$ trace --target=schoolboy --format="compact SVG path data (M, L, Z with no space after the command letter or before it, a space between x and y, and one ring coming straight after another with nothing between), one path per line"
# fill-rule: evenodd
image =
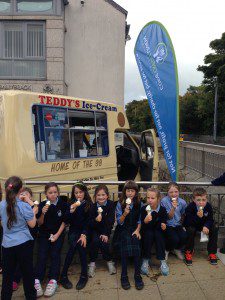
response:
M208 241L207 248L210 262L213 266L217 264L217 259L216 255L217 249L218 229L215 227L213 217L213 210L211 204L207 200L207 193L205 189L198 187L193 192L193 200L187 207L185 211L185 216L184 225L186 229L187 233L187 241L185 249L185 261L187 265L192 265L192 259L194 247L194 239L197 231L202 232L208 236Z

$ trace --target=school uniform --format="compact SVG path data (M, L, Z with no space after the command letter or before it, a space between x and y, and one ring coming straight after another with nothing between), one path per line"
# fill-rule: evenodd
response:
M141 251L140 242L136 235L132 235L137 228L137 227L141 222L140 216L142 203L137 206L139 207L134 207L133 203L131 203L130 208L130 212L125 218L124 222L121 223L120 219L124 211L122 207L120 202L118 202L116 208L116 217L118 225L115 233L117 237L115 242L117 245L121 258L122 269L121 278L127 276L127 257L134 257L135 273L135 277L140 276L140 259Z
M150 259L151 257L151 250L154 243L156 244L156 253L157 259L161 260L165 260L165 236L164 232L161 227L162 223L166 224L167 220L167 213L165 208L159 205L156 209L151 211L152 219L147 225L144 221L147 215L147 213L146 209L147 205L141 208L141 224L142 248L142 252L143 258Z
M32 242L31 240L32 246L32 251L33 251L36 238L37 238L38 232L38 224L36 223L35 227L31 228L29 226L29 229L30 233L33 238ZM19 283L22 277L21 268L20 270L20 266L18 263L14 274L14 276L13 281L17 283Z
M110 238L112 228L115 222L115 206L112 200L107 200L104 204L100 206L97 202L93 204L93 206L91 210L91 214L89 227L90 233L90 243L89 247L90 251L89 257L90 255L90 260L91 262L95 262L98 256L98 252L100 248L104 260L109 261L113 260L110 251L110 246L109 239L107 243L102 241L100 237L102 235L104 235ZM98 208L102 207L102 218L101 222L96 222L96 218L98 215Z
M186 239L187 237L186 232L183 228L182 223L182 218L185 212L185 210L187 206L186 201L178 197L177 202L178 200L178 205L175 211L174 215L172 219L168 218L167 220L166 237L166 250L169 251L176 249L180 250L185 244L186 243ZM167 213L168 214L171 210L173 206L172 205L172 201L170 197L166 195L161 201L161 206L162 206L166 209Z
M184 225L186 229L187 233L187 237L186 250L188 250L192 252L194 249L194 239L197 231L201 232L203 228L203 227L207 227L209 230L209 239L208 243L207 248L209 254L216 254L217 252L217 248L218 230L214 225L213 214L213 210L211 204L207 202L207 203L203 210L203 217L201 218L197 215L198 209L198 208L195 202L191 202L187 207L185 211L185 216Z
M48 253L50 252L51 263L48 276L49 280L52 279L58 280L59 275L60 271L61 253L61 249L63 244L64 238L64 234L63 232L55 242L51 242L49 239L51 234L56 234L64 220L65 214L69 205L63 200L59 197L55 203L51 203L50 207L44 216L44 220L43 224L39 228L39 236L37 240L38 242L38 255L37 262L35 270L35 278L41 281L44 279L46 268ZM46 201L44 201L39 204L39 208L37 216L37 220L41 216L42 212L42 208L46 205Z
M82 234L88 235L88 227L90 220L90 208L87 212L86 210L86 202L85 200L81 202L81 205L76 208L75 212L71 213L70 212L70 207L68 207L65 216L65 223L70 225L68 234L68 238L70 246L66 256L63 268L61 275L61 277L66 277L69 267L71 264L73 260L74 255L76 251L77 250L79 254L81 266L81 276L83 277L87 277L87 253L86 248L82 247L80 241L78 244L77 242Z
M26 299L32 300L36 298L36 291L34 287L33 260L32 241L33 239L28 228L27 222L33 220L34 215L32 209L29 204L22 201L18 198L16 198L15 210L16 214L16 220L10 229L7 226L8 217L6 212L7 204L5 200L1 201L0 206L0 214L1 222L3 229L2 251L3 271L3 276L1 296L1 300L6 300L11 299L12 295L12 289L13 277L15 269L19 262L23 278L23 285Z

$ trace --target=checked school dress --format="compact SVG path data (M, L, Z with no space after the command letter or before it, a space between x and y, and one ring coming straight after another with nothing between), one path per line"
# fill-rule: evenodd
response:
M128 257L139 256L141 255L140 242L136 235L131 236L135 230L140 222L141 203L140 202L137 208L133 206L131 208L130 212L126 217L123 223L122 224L118 224L115 231L114 248L119 255ZM117 217L122 214L124 210L122 208L120 203L118 201L116 212L116 217Z

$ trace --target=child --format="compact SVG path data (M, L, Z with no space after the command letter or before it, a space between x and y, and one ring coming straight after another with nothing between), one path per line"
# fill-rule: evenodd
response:
M12 298L12 290L13 278L17 264L19 264L22 273L24 290L26 299L32 300L36 299L36 292L34 286L33 261L33 250L32 241L33 239L27 226L34 227L36 224L36 209L32 209L30 205L24 202L19 199L20 192L22 188L22 182L20 178L16 176L12 176L5 181L6 200L1 201L0 206L0 216L3 229L2 254L3 268L3 276L1 296L1 300L7 300Z
M19 199L25 202L26 202L32 207L36 206L38 212L37 205L34 205L34 203L32 199L33 194L31 189L27 187L23 187L20 192ZM17 290L18 289L18 285L20 281L22 276L19 264L18 264L14 275L13 284L13 291ZM33 249L34 247L34 243L37 236L38 228L37 222L34 228L29 228L29 230L33 238L32 245Z
M164 232L166 229L167 213L165 208L160 205L160 193L157 189L153 188L147 188L147 204L141 208L141 225L143 252L143 261L141 269L142 274L149 275L148 266L149 268L149 260L151 257L151 249L154 242L156 245L156 251L157 259L159 259L161 263L160 269L163 275L166 276L169 274L169 268L165 260L165 241Z
M88 226L90 218L90 210L92 206L92 201L87 188L82 182L78 182L72 187L71 198L71 206L67 210L65 219L67 224L70 224L68 238L70 245L69 249L67 253L62 272L60 281L64 288L71 289L73 285L69 280L67 275L69 267L71 264L76 250L78 250L81 264L81 273L80 278L76 286L76 289L79 290L84 288L88 280L87 269L87 261L86 250L87 238Z
M133 257L134 261L134 265L135 271L134 275L135 285L136 289L140 290L144 288L144 284L140 275L140 257L141 253L140 244L141 235L140 237L141 222L140 218L141 204L138 195L138 187L135 182L130 180L125 183L120 199L116 207L116 217L118 225L116 229L117 233L117 239L119 243L119 247L120 251L122 268L121 278L121 282L122 288L126 290L131 288L127 273L127 267L128 257Z
M48 276L49 280L44 295L49 297L53 295L57 288L57 281L59 276L60 270L60 261L61 249L63 244L64 236L63 232L65 227L64 218L66 211L68 206L66 202L62 200L59 196L59 189L56 183L52 182L45 185L45 192L47 200L40 203L37 217L39 226L39 231L38 246L39 244L37 263L35 273L35 287L37 291L37 297L43 296L43 290L40 282L44 279L48 255L49 251L51 260L49 272Z
M187 205L185 201L179 197L179 188L176 182L170 182L168 188L168 196L164 197L161 202L161 205L166 208L168 216L166 234L166 260L168 259L168 255L170 251L174 250L174 252L179 259L183 260L184 258L181 250L185 244L186 240L186 233L182 226L184 215L185 209Z
M205 189L201 188L196 188L193 192L193 201L186 207L185 214L186 214L184 223L187 233L187 241L185 250L185 261L188 266L192 265L192 258L194 247L194 239L197 231L202 232L207 235L209 239L207 247L210 262L213 266L217 264L217 256L216 258L217 247L218 229L214 227L213 212L212 207L207 201L207 193Z
M103 184L101 184L95 188L94 198L95 202L91 210L90 231L90 262L88 272L89 277L94 277L96 267L95 263L97 259L99 249L100 249L104 260L108 261L107 262L109 272L111 275L116 273L114 262L112 262L112 258L110 252L110 245L109 241L111 233L112 228L115 222L115 207L113 201L109 200L109 193L108 188Z

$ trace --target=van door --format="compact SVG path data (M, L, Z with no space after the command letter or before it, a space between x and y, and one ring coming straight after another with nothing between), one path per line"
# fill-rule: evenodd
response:
M140 164L140 159L139 148L137 144L134 140L126 130L119 130L115 132L116 157L117 155L117 169L118 179L119 181L134 180L136 177L138 173Z
M140 173L141 181L158 181L159 170L158 149L158 145L156 135L154 130L153 129L149 129L147 130L146 130L141 133L140 148Z

